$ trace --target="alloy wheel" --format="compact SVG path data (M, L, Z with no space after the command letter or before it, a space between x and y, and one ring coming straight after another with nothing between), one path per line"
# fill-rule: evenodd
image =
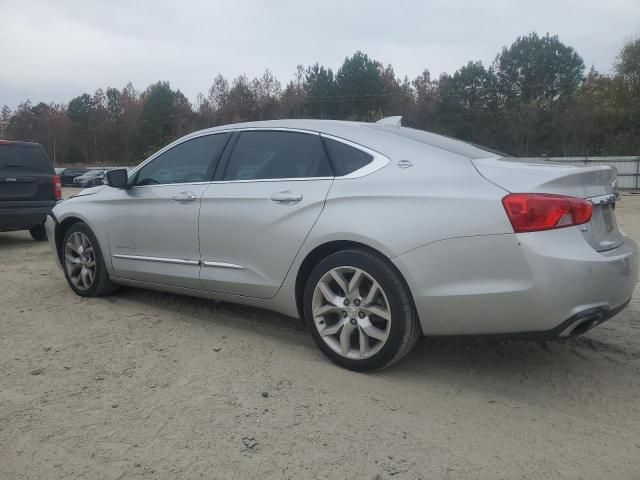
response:
M65 259L65 267L69 278L73 285L80 290L88 290L93 283L96 275L96 262L94 250L88 237L83 233L76 231L69 236L66 243L64 255Z
M392 318L388 300L383 288L370 274L359 268L351 266L340 266L331 269L320 279L314 290L312 301L312 310L315 326L324 342L334 351L343 357L360 360L373 356L383 348L389 336Z

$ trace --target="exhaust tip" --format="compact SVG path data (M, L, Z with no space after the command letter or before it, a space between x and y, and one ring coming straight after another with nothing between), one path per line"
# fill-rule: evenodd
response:
M569 335L571 337L579 336L585 333L603 321L604 317L602 313L596 313L581 320L570 330Z

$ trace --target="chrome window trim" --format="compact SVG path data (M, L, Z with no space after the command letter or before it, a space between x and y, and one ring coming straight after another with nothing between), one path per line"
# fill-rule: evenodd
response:
M220 262L208 261L203 261L202 260L201 265L205 267L209 267L227 269L240 270L244 270L245 268L243 266L231 263Z
M163 263L184 265L197 266L201 263L197 260L191 260L172 258L159 257L145 256L129 255L119 254L113 254L112 257L122 259L134 260L143 261Z
M235 129L228 129L231 130L240 132L245 131L283 131L287 132L300 133L312 135L321 135L321 133L315 130L307 130L298 128L278 127L240 127Z
M270 182L282 182L305 181L330 180L334 180L334 177L295 177L291 178L281 178L259 179L237 180L221 180L209 182L209 183L214 184L222 184L245 183Z
M367 147L343 138L328 134L320 133L321 137L330 139L350 146L366 153L373 157L372 161L366 165L346 175L334 177L336 180L343 179L361 178L377 171L388 165L391 160L386 156Z
M131 177L137 173L140 169L168 150L183 143L193 139L205 136L232 132L253 131L258 131L262 130L267 131L283 131L316 135L320 135L320 132L309 130L281 127L273 127L269 128L265 127L243 127L235 128L232 127L214 131L197 132L185 137L176 140L163 148L142 162L131 170L130 175ZM143 185L146 186L158 186L156 185ZM200 183L210 183L208 182L197 182ZM172 185L170 184L161 184L164 185Z
M148 185L132 185L132 188L161 187L166 186L197 185L213 184L267 182L284 181L298 181L321 180L344 179L350 179L364 177L381 169L389 164L391 160L386 156L374 150L349 140L333 135L313 130L308 130L296 128L278 127L243 127L235 128L231 127L211 132L205 132L177 140L168 145L131 170L130 176L132 177L144 166L168 150L187 141L204 136L233 132L258 131L281 131L314 135L340 142L362 151L372 156L373 160L368 164L344 176L328 177L305 177L262 179L236 180L218 180L203 182L179 183Z
M142 168L167 151L190 140L206 136L227 133L234 130L231 129L218 130L220 131L194 133L186 137L181 138L174 141L152 155L132 169L128 174L129 178L132 178ZM131 187L162 186L167 185L179 185L174 183L174 184L143 185L131 185ZM184 184L199 184L210 183L208 182L196 182L192 183L181 183Z
M328 180L334 180L334 177L293 177L293 178L256 179L242 180L217 180L206 182L181 183L146 185L140 185L129 187L132 189L153 187L154 188L176 186L202 185L221 184L249 183L264 182L282 182L305 181ZM346 178L344 177L335 177L336 178Z
M211 182L205 181L207 182L202 182L180 183L159 184L141 185L133 185L128 188L132 189L147 188L151 187L155 188L166 187L176 186L195 185L207 185L213 182Z

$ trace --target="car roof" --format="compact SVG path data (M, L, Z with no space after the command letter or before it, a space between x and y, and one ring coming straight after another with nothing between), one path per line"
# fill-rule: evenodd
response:
M4 140L0 139L0 145L7 145L20 146L38 148L40 147L40 144L35 142L18 141L8 140Z
M398 141L405 141L415 142L452 153L459 156L473 159L502 156L488 149L459 140L434 133L416 129L381 123L374 123L334 120L302 119L281 119L264 121L248 122L224 125L196 132L192 136L221 131L254 128L279 128L305 130L322 133L346 139L386 154L392 153L385 147Z

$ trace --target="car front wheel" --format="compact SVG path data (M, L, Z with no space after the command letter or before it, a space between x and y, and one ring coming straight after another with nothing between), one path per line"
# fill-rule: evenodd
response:
M333 361L339 365L358 372L386 367L399 360L410 351L420 336L420 327L409 292L399 274L387 261L376 254L366 250L355 249L341 251L328 256L315 267L307 281L304 297L304 313L306 322L318 347Z
M116 290L117 286L110 281L104 262L103 256L97 239L86 223L79 222L72 225L64 235L62 246L62 263L64 267L65 276L71 288L80 296L91 297L106 295Z

